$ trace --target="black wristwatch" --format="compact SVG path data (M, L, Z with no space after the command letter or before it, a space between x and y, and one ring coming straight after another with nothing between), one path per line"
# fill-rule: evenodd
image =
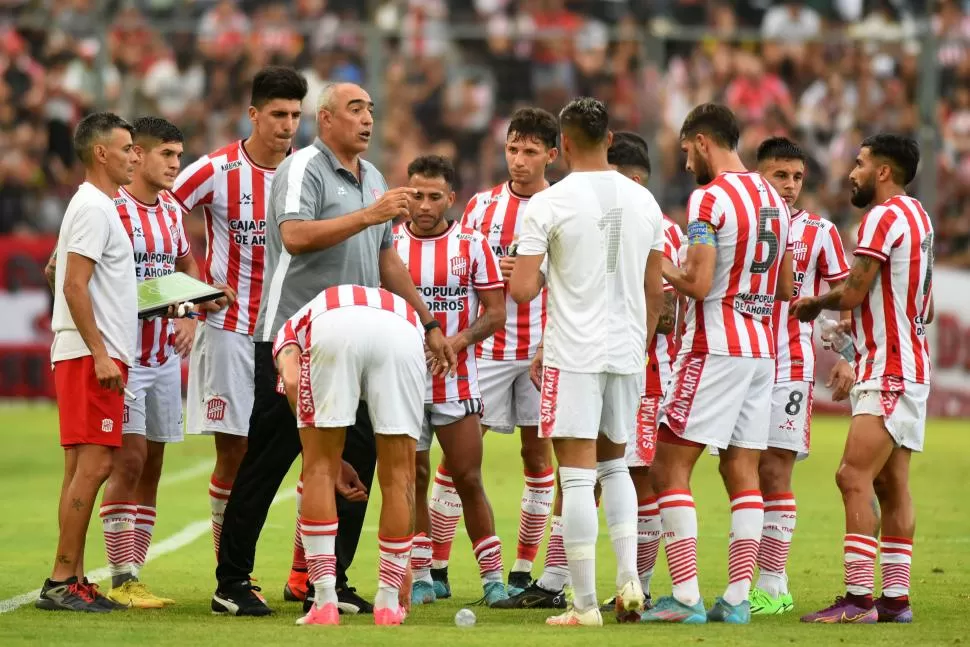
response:
M433 319L427 323L423 325L426 334L432 330L436 328L442 328L440 323L437 319Z

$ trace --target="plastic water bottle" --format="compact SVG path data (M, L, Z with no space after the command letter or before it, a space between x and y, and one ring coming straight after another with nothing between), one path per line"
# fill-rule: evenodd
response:
M476 616L470 609L462 608L455 614L455 624L459 627L470 627L476 625Z
M839 322L828 318L821 318L821 337L825 348L833 350L838 353L850 363L854 362L855 356L855 348L852 338L839 330Z

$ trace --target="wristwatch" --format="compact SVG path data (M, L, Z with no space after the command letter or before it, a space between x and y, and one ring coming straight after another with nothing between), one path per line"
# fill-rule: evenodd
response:
M437 319L433 319L427 323L423 325L425 332L428 333L432 330L436 328L442 328L440 323Z

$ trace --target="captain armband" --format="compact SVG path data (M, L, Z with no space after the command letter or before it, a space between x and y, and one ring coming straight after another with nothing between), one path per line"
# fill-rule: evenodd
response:
M687 227L687 236L689 245L707 245L717 247L717 236L715 227L708 222L700 221L691 221Z

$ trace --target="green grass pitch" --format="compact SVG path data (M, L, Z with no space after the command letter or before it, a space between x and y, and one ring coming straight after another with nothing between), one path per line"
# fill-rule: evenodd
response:
M367 616L346 618L340 628L296 627L299 605L282 602L282 590L291 560L294 508L292 497L298 466L286 480L279 503L272 508L259 545L255 575L276 615L263 619L214 617L209 610L214 564L208 524L207 481L214 451L211 439L193 437L169 449L159 500L155 545L174 550L152 559L141 576L158 593L178 599L178 606L156 611L133 610L96 617L35 610L30 603L0 616L0 645L104 645L281 644L374 645L391 641L396 645L521 645L553 639L555 645L581 645L593 640L639 644L771 645L788 644L839 645L959 644L966 641L970 603L970 478L970 431L965 422L930 422L925 453L914 458L912 474L918 521L912 573L915 622L912 626L804 626L797 622L797 614L818 609L841 591L842 508L833 477L849 420L841 417L815 420L812 458L798 465L795 477L799 514L790 567L796 613L754 620L749 626L617 626L609 617L603 630L549 628L542 623L549 611L495 611L476 607L477 626L456 629L453 615L482 595L470 544L460 528L450 570L455 598L415 610L403 628L377 628ZM0 489L4 496L0 526L0 609L11 606L9 601L39 587L49 572L56 542L56 505L63 461L58 445L56 410L46 405L7 405L0 408ZM702 593L709 602L723 590L726 578L728 507L713 458L704 456L696 469L693 486L700 521L699 564ZM522 478L516 438L491 434L487 439L485 479L505 548L506 568L514 558ZM380 496L374 496L351 581L365 597L372 597L376 586L376 514ZM600 523L598 594L602 599L612 594L614 565L605 525ZM100 523L90 528L86 562L89 572L105 565ZM662 552L653 586L655 595L670 591Z

